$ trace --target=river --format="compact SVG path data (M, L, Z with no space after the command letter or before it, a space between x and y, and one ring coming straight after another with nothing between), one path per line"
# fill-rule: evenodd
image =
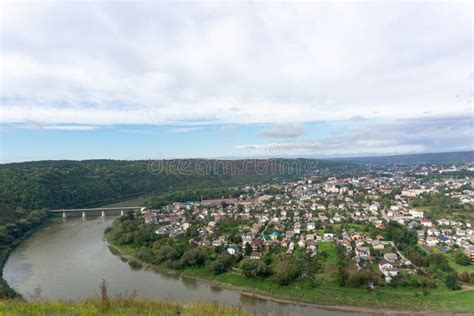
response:
M314 307L297 304L280 303L270 300L256 298L234 291L213 286L203 281L175 276L149 270L134 271L117 256L112 254L103 238L104 229L112 223L113 217L105 218L69 218L61 222L50 224L37 232L17 247L11 254L4 267L3 275L8 284L27 299L40 293L40 298L71 300L99 296L99 282L103 279L108 280L110 295L136 292L137 297L182 302L214 301L224 305L240 306L244 309L259 314L271 312L275 315L288 315L353 316L370 314L325 310Z

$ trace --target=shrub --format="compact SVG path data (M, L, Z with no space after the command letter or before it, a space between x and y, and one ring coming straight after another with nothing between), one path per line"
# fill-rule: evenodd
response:
M470 259L463 251L459 250L458 250L454 252L454 260L457 264L461 265L466 266L470 265Z
M460 287L457 282L457 278L455 273L450 273L446 276L445 281L445 283L448 288L452 290L459 290L460 288Z
M266 276L268 272L268 268L264 261L256 260L249 259L247 258L248 259L243 259L240 264L240 269L241 269L245 276L249 277Z
M225 272L226 269L224 263L218 260L214 260L216 261L212 261L208 262L208 268L215 274L220 274L224 272Z
M142 268L142 264L139 261L131 259L128 263L131 268L137 270L137 269L141 269Z
M196 266L201 265L204 263L205 259L204 255L197 249L192 249L185 252L180 259L184 267L185 266Z
M376 275L371 273L370 271L362 270L357 272L350 274L347 280L347 285L351 287L359 287L367 285L369 281L374 283L376 284L378 283L378 279Z

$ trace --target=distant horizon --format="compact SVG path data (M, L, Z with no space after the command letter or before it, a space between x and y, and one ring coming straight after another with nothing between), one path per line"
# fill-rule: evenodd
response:
M472 153L474 156L474 150L467 150L465 151L457 151L435 152L407 153L374 155L360 156L326 157L292 156L284 156L240 157L193 157L171 158L155 159L151 158L133 159L100 158L76 159L54 159L32 160L18 161L4 162L0 162L0 165L8 164L33 162L54 161L76 161L80 162L85 161L106 160L117 161L139 161L180 160L250 160L255 159L261 160L284 159L304 159L327 160L341 160L379 158L386 158L404 156L431 155L454 154L464 154Z

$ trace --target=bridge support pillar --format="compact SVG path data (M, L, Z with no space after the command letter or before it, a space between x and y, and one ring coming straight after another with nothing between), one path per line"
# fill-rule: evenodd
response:
M84 210L82 213L82 218L86 218L86 213Z
M105 211L102 211L102 215L100 216L105 217Z
M67 217L66 212L63 212L63 213L62 217L65 218Z
M120 215L123 216L124 216L124 210L122 208Z

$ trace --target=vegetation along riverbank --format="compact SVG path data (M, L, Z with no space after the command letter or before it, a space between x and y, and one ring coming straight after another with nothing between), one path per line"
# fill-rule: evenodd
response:
M0 208L2 211L0 215L0 265L1 269L0 276L0 298L14 298L19 296L7 283L3 278L3 268L11 251L38 229L46 222L48 215L46 211L29 211L29 212L20 210L14 211L9 206L2 204Z
M471 288L454 292L444 287L427 290L412 288L397 288L387 287L374 289L342 287L329 283L316 283L310 280L300 280L287 285L276 284L267 278L259 278L247 277L241 269L234 269L216 274L208 269L204 263L198 266L174 269L166 262L155 264L147 262L141 259L143 250L129 245L121 245L114 239L113 228L106 230L106 237L114 254L121 256L124 261L128 261L132 268L149 268L164 272L202 280L223 287L238 291L247 295L284 302L297 302L314 305L324 308L349 311L374 312L420 312L424 313L447 312L464 312L474 310L474 289ZM325 263L331 265L330 261Z

